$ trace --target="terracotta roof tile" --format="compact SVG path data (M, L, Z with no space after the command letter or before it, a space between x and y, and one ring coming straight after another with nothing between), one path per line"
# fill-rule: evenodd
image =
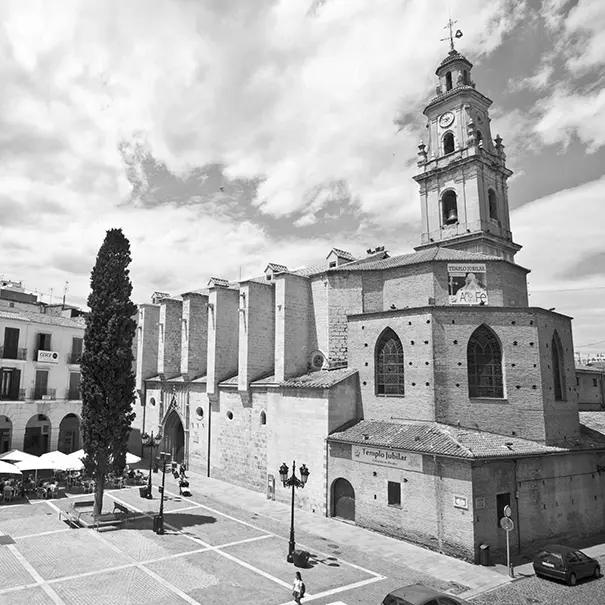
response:
M471 459L480 458L509 457L522 455L543 454L595 448L605 448L605 436L584 430L577 443L570 443L568 447L547 446L539 442L436 423L424 422L406 422L362 420L352 427L332 433L328 438L329 441L379 446L437 455L452 456Z
M276 382L274 375L252 382L252 386L272 386L296 388L330 388L349 377L357 373L357 370L348 368L342 368L334 370L322 370L291 378L281 382Z
M284 265L279 264L275 263L269 263L265 269L265 270L270 269L275 272L288 272L288 268Z
M21 310L14 312L0 310L0 318L28 322L72 328L84 329L86 325L84 317L72 318L68 318L60 316Z
M353 261L357 260L351 253L337 248L333 248L328 256L328 257L333 253L338 257L346 260Z

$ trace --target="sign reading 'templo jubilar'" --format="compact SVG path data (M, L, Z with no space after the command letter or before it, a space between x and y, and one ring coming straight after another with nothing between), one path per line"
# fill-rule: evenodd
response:
M413 453L397 451L381 448L352 445L352 459L359 462L390 467L419 472L423 472L422 455Z

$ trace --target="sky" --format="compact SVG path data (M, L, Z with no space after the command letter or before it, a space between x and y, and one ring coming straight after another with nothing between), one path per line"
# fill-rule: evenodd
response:
M384 245L391 255L407 253L420 243L420 201L415 181L417 147L425 127L424 108L435 92L435 69L449 49L444 27L451 15L463 33L456 46L472 63L476 88L491 99L492 132L501 134L513 175L508 183L513 239L523 246L515 261L529 269L530 303L574 316L574 343L578 351L605 351L605 4L602 0L371 0L56 0L2 0L0 12L0 276L22 282L58 302L67 283L67 303L85 306L92 266L107 229L120 227L131 242L133 301L143 303L157 290L175 295L205 286L210 276L234 280L260 275L269 261L294 268L323 261L333 246L363 257L367 248Z

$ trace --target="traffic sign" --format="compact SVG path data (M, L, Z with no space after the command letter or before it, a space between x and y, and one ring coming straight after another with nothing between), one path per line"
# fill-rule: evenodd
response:
M512 513L512 510L510 506L508 505L507 504L504 508L503 513L505 517L511 517Z
M500 521L500 525L505 531L509 532L514 529L514 524L513 520L508 517L502 517Z

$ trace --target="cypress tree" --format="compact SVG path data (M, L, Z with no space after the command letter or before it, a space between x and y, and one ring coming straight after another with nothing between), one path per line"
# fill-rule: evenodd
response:
M132 288L128 267L131 260L129 242L120 229L107 230L105 239L98 253L95 265L91 273L91 290L88 300L90 312L87 318L81 362L82 433L85 456L84 461L85 470L95 480L94 513L101 514L106 478L109 470L123 470L130 427L135 415L132 410L135 394L132 345L136 327L135 319L136 307L130 299Z

